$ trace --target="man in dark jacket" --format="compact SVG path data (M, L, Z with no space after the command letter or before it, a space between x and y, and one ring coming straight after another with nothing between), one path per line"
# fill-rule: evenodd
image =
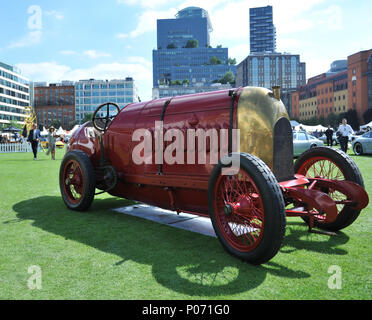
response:
M37 160L37 155L38 145L41 137L39 128L38 130L36 124L33 124L32 128L29 133L28 140L31 143L32 149L34 156L34 160Z
M333 135L334 131L332 129L330 125L328 125L328 129L325 132L325 133L327 140L327 144L328 146L332 146L333 142Z

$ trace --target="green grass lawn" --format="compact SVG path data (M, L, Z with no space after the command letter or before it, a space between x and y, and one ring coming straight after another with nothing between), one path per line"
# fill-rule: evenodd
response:
M57 151L57 161L52 161L41 152L38 161L32 161L32 154L0 154L0 299L316 299L372 299L372 250L371 246L372 204L365 209L355 223L334 237L308 233L307 228L299 218L288 218L286 236L280 252L268 263L258 266L246 264L227 254L216 239L115 212L109 209L125 206L130 202L101 194L96 198L90 211L83 213L68 211L61 199L58 181L59 166L65 151ZM366 187L372 202L372 157L353 157L363 174ZM32 290L28 288L28 268L33 265L40 266L42 273L42 290ZM334 290L328 289L329 269L333 264L342 268L342 289Z

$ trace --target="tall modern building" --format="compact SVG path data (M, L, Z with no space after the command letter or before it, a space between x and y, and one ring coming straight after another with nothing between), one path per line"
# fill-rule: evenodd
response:
M276 31L275 27L273 23L273 10L272 6L268 6L264 7L250 8L250 52L253 53L269 52L272 53L276 51Z
M76 119L77 121L81 121L86 114L93 113L100 105L108 102L112 102L118 104L122 108L130 103L138 101L137 89L133 78L128 77L122 80L115 80L107 81L93 79L87 80L81 80L75 83L75 97Z
M292 111L291 105L292 101L291 97L291 93L297 90L298 87L306 84L306 67L305 63L301 62L299 54L282 53L276 52L276 30L273 21L273 10L272 6L265 6L267 7L250 8L250 53L237 67L236 86L253 86L264 87L270 89L274 86L281 86L281 99L286 107L290 116Z
M300 56L286 53L261 53L257 54L251 54L237 66L236 86L253 86L264 87L270 89L274 86L281 86L281 99L286 106L290 115L291 113L291 92L296 91L299 86L305 85L306 81L306 64L300 61Z
M176 15L176 19L163 19L157 20L157 41L158 49L165 49L168 47L173 47L182 48L186 45L188 40L197 40L199 46L204 48L210 46L210 34L213 30L211 22L207 11L201 8L195 7L189 7L179 11Z
M210 45L210 33L213 29L207 11L201 8L193 7L188 7L178 12L175 19L161 19L157 21L157 50L153 50L153 92L159 92L161 97L163 90L155 90L163 86L172 87L171 90L164 90L172 95L183 95L186 91L184 87L188 87L187 91L191 92L194 86L202 87L209 91L210 84L218 82L223 78L228 71L232 72L235 77L236 66L229 63L228 54L228 49L220 46L213 48Z
M17 68L4 63L0 62L0 125L8 124L13 121L23 124L26 116L25 113L25 107L30 105L29 84L28 79L22 76L20 71Z

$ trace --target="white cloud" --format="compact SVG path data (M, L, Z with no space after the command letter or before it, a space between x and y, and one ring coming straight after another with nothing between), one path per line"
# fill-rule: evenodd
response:
M74 55L78 53L72 50L63 50L59 52L61 53L59 54L66 55Z
M171 0L117 0L117 3L122 4L130 5L134 6L137 5L146 8L156 8L163 5L168 4L173 1Z
M83 54L84 55L92 59L95 59L105 57L110 57L111 55L111 54L103 52L101 52L94 50L86 50L88 51L84 51Z
M22 73L26 76L32 81L38 81L57 82L62 80L65 74L71 71L71 68L67 66L61 65L55 62L43 62L39 63L21 63L16 66L22 71Z
M141 14L140 15L138 20L137 27L129 33L129 37L133 38L137 37L147 32L155 31L157 26L157 20L159 19L174 18L174 17L177 12L177 10L173 8L170 8L172 9L162 11L150 10L145 11Z
M41 42L42 36L42 31L38 30L34 31L30 31L27 35L20 39L11 43L8 47L9 49L16 48L20 48L27 47L39 44Z
M58 20L62 20L64 19L64 15L62 13L55 10L50 10L52 11L44 11L43 13L47 16L51 16Z
M152 76L152 62L148 61L142 57L133 56L126 59L124 63L115 62L98 64L85 68L72 68L54 61L37 63L21 63L16 66L22 70L22 73L32 81L46 81L51 83L66 80L76 81L84 79L103 79L101 80L123 79L126 77L133 77L139 90L139 94L142 100L151 100Z
M128 34L118 33L120 34L116 34L115 37L115 38L120 39L124 39L128 38Z
M27 13L30 15L27 22L28 33L20 39L12 42L6 47L10 49L15 48L21 48L28 47L36 45L40 43L42 39L42 15L51 16L58 20L62 20L64 18L63 14L54 10L48 11L42 11L41 7L37 5L31 5L28 9Z

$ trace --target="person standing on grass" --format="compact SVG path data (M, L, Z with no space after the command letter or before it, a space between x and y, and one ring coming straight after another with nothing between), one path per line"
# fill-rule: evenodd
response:
M346 154L347 153L348 147L349 135L354 134L354 131L351 126L347 124L347 119L343 119L342 122L342 123L339 127L337 132L340 134L339 140L340 142L342 152L343 150Z
M47 135L48 146L48 150L46 153L47 157L51 152L52 160L55 160L55 158L56 142L55 129L53 126L49 128L48 137Z
M328 129L325 132L325 133L327 140L327 144L328 146L332 146L333 144L333 131L330 125L328 125Z
M32 128L29 133L28 140L31 144L34 157L34 160L37 160L37 154L39 142L41 137L39 128L38 130L36 124L34 124L33 123Z

